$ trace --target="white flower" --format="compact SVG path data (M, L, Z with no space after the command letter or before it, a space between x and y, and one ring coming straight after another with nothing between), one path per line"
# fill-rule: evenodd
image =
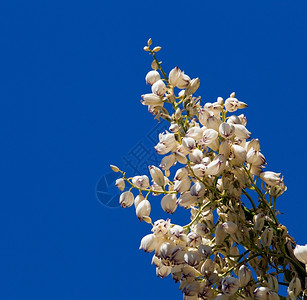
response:
M158 243L157 244L157 239L154 234L148 234L142 238L141 243L139 249L143 249L146 252L150 252L154 251Z
M277 185L281 183L282 183L283 178L280 178L281 173L277 173L270 171L265 171L267 172L263 172L260 174L260 178L267 184L273 186Z
M227 235L225 231L224 232L223 227L222 225L218 225L216 228L215 233L215 241L216 245L221 245L224 241Z
M168 213L173 214L177 208L177 201L176 194L168 194L163 197L161 201L161 206L164 211Z
M188 191L190 187L191 183L190 179L187 177L183 178L182 180L178 180L174 181L174 190L179 193L182 193Z
M183 178L188 176L188 172L186 168L181 168L177 170L174 177L174 180L179 180L183 179Z
M175 155L174 153L168 156L165 156L161 161L161 162L159 166L162 170L168 170L174 165L176 161Z
M238 227L235 223L231 221L226 221L228 222L224 222L222 225L223 230L226 232L226 233L231 234L235 233L238 229Z
M197 148L193 150L191 154L189 154L189 158L191 162L198 164L202 162L203 156L203 152Z
M218 118L213 115L209 117L208 118L206 122L206 125L205 126L210 129L213 129L218 132L219 131L219 127L222 122L220 119L221 118Z
M145 94L141 96L143 100L140 102L144 105L149 105L154 107L155 106L161 106L163 103L162 98L157 95L152 93L153 94Z
M204 145L208 145L212 143L216 140L218 139L218 132L216 130L212 129L206 129L205 131L204 129L202 141Z
M192 281L194 282L188 283L186 284L182 290L185 295L188 296L197 296L199 292L200 288L200 284L196 281ZM197 297L194 299L198 299L198 297Z
M156 81L160 80L160 75L157 71L153 70L148 72L145 78L146 81L146 85L147 84L153 85Z
M206 190L205 185L201 182L197 181L192 187L190 191L190 192L192 196L196 196L199 197L204 195Z
M170 241L165 241L167 242L162 243L158 249L157 250L155 254L158 257L164 259L170 259L172 253L175 246L174 242Z
M231 150L233 157L233 163L241 164L245 162L247 154L246 149L241 146L237 145L232 145Z
M116 180L115 185L120 191L123 191L125 188L125 182L123 178L120 178Z
M182 140L182 145L185 146L183 147L189 151L193 150L196 146L196 144L194 139L190 137L184 137Z
M230 276L226 276L222 281L222 290L225 295L230 296L236 293L239 287L239 280L236 278Z
M297 245L296 246L294 250L294 254L299 261L305 264L307 264L307 243L305 246Z
M207 258L212 254L212 250L210 246L206 245L200 244L198 248L198 251L201 256L205 258Z
M270 290L269 288L265 287L259 287L257 288L256 288L254 292L253 291L255 298L255 299L260 300L267 300L268 298L268 294Z
M125 191L127 192L123 192L120 196L120 200L119 201L121 206L124 208L132 206L134 202L134 195L129 191Z
M194 250L192 250L187 252L184 255L184 261L189 265L194 267L200 264L201 258L198 252Z
M198 246L198 244L199 246L202 240L201 236L200 236L194 232L190 232L187 237L187 241L190 247L194 247L194 248Z
M235 129L234 125L230 124L223 122L225 123L222 123L219 127L219 132L222 137L227 139L228 138L232 137L235 131Z
M164 235L168 235L170 231L170 221L169 219L165 220L162 219L155 221L152 230L153 234L157 237L163 237Z
M250 281L252 277L252 273L250 269L245 265L242 265L239 269L238 275L239 279L240 287L242 287L246 286L249 281Z
M151 90L152 88L152 93L153 93L161 97L166 93L167 89L163 81L161 80L156 81L154 84L153 83Z
M238 124L233 124L234 128L234 133L238 138L243 139L249 139L251 134L252 133L248 131L244 125Z
M132 183L137 187L141 189L145 189L149 187L150 183L149 185L149 180L147 176L145 175L141 175L143 176L134 176L132 179Z
M187 87L188 86L190 81L190 77L184 74L184 71L182 71L177 67L176 67L170 71L169 76L169 82L173 87L177 86L179 89L183 89Z
M139 220L142 221L144 217L148 217L149 216L151 211L151 207L150 202L146 199L142 201L141 201L136 208L136 214Z
M205 174L208 175L215 175L213 176L220 174L224 170L226 165L226 161L224 155L219 155L210 163L209 163L205 171Z
M192 196L189 191L181 194L177 201L178 205L183 207L187 208L194 204L197 198L196 196Z
M203 129L199 127L195 127L197 126L189 128L186 134L186 137L190 137L196 140L200 140L202 138L203 134Z

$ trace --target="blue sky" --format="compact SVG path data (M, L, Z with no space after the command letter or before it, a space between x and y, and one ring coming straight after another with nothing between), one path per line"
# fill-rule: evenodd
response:
M149 91L143 78L150 68L151 58L142 49L149 37L163 47L160 57L167 72L177 65L192 77L200 77L201 85L199 93L204 100L213 101L219 96L226 97L234 90L239 99L247 103L248 129L261 141L262 151L268 160L268 170L283 172L288 190L279 200L278 207L283 214L279 217L299 243L307 243L306 221L306 131L307 27L307 1L215 1L197 0L190 3L183 1L42 1L21 1L9 0L0 3L0 101L1 171L0 246L0 298L4 300L138 299L182 299L178 287L169 279L156 279L154 267L150 265L151 256L138 250L140 240L151 228L137 220L133 209L108 208L99 202L95 190L98 183L110 173L109 164L114 163L125 169L123 158L141 141L151 148L147 134L157 125L140 102L140 95ZM101 187L109 194L117 193L110 187ZM160 211L157 204L152 214L159 217Z

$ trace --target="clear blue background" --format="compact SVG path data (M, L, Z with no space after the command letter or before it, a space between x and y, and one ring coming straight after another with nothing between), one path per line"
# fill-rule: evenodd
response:
M248 118L248 129L261 140L262 150L268 161L268 170L282 171L289 191L279 200L280 218L299 243L307 243L306 224L306 142L307 17L307 2L302 0L294 1L158 1L25 1L7 0L0 3L0 100L1 174L0 231L0 299L7 300L130 299L181 299L181 293L171 279L156 279L154 267L150 265L151 255L138 250L140 240L151 228L136 219L134 209L106 208L98 202L95 192L96 183L103 175L109 173L109 163L123 166L122 157L153 128L155 122L140 103L140 95L149 91L149 87L145 85L144 76L150 68L151 59L142 49L149 37L163 47L160 57L167 72L177 65L192 77L201 77L200 95L207 101L214 101L217 96L227 97L234 90L238 98L250 105L245 111ZM152 214L157 217L160 211L157 205Z

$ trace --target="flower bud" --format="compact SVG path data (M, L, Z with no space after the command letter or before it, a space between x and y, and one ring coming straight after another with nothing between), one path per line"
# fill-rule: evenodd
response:
M294 250L294 254L297 259L301 262L305 264L307 264L307 243L305 246L297 245L296 246Z
M268 277L267 281L268 283L268 287L273 291L278 292L279 287L278 280L276 277L270 274L268 274L267 277Z
M242 265L239 269L238 275L239 279L240 287L245 287L251 279L252 277L252 273L250 269L245 265Z
M119 201L121 206L124 208L132 206L134 202L134 195L129 191L125 191L127 192L123 192L120 196L120 200Z
M150 173L153 179L156 184L162 187L165 185L165 179L163 174L161 170L158 168L154 166L149 166Z
M273 236L273 230L270 228L266 228L261 235L261 242L264 247L269 247L271 245Z
M222 123L219 127L219 132L222 137L227 139L233 136L234 132L235 132L235 128L234 125L230 124L223 122L225 123Z
M136 208L136 214L139 220L142 221L144 217L148 217L149 216L151 211L151 207L150 202L146 199L142 201L141 201Z
M221 245L224 241L227 235L225 231L224 232L223 227L222 225L218 225L216 228L215 233L215 241L216 245Z
M199 78L195 78L190 81L188 86L187 87L185 91L185 95L189 96L190 95L194 94L196 92L200 85L200 80Z
M161 79L157 81L153 84L151 90L152 88L152 93L157 95L161 97L166 93L167 89L163 81Z
M161 201L161 206L164 211L168 213L173 214L177 208L177 201L176 194L168 194L163 197Z
M159 80L160 80L160 74L155 70L153 70L148 72L145 78L146 82L146 84L148 84L152 85Z
M113 165L110 165L111 169L115 172L119 172L120 170L117 166Z
M157 238L153 235L155 234L148 234L142 238L141 243L139 249L143 249L146 252L150 252L154 251L158 243L157 242Z
M265 221L264 217L265 217L263 213L260 213L258 214L253 217L254 223L254 229L256 232L261 231L264 225L264 221Z
M125 188L125 182L123 178L120 178L116 180L115 185L120 191L123 191Z
M228 221L222 224L222 226L223 230L227 233L230 234L234 233L238 230L238 226L233 222L232 221Z
M141 189L145 189L149 187L149 180L147 176L145 175L141 175L143 176L135 176L132 178L132 182L136 187Z
M291 300L296 300L298 295L299 295L302 289L300 279L296 277L294 277L290 282L287 290Z

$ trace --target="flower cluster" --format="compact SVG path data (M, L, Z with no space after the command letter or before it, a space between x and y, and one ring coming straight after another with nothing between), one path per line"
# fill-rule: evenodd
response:
M287 299L279 293L279 285L287 285L288 299L296 299L301 296L306 274L304 265L307 261L305 249L296 248L294 252L295 243L284 225L280 224L277 218L276 203L277 199L286 189L281 174L270 171L264 171L266 160L260 148L259 139L251 139L251 133L247 128L247 119L240 111L248 106L237 98L234 92L227 98L218 97L215 102L203 104L200 96L194 96L200 85L199 77L192 79L176 66L166 75L155 55L162 47L150 48L153 41L149 40L144 50L153 55L152 70L146 74L146 83L151 86L151 93L143 94L141 102L158 120L163 119L170 123L169 130L160 134L155 150L159 154L164 155L159 166L149 166L151 180L145 175L128 178L125 173L115 166L111 166L114 171L122 173L122 177L116 181L116 186L121 190L120 203L123 208L134 205L138 219L152 225L152 232L142 238L140 248L147 252L153 253L152 263L156 266L156 275L162 278L170 275L178 284L186 300L211 299ZM151 210L150 195L161 196L161 207L167 214L172 214L180 207L190 211L191 219L187 225L173 224L170 219L160 219L152 223L150 216ZM127 183L130 190L124 191Z

